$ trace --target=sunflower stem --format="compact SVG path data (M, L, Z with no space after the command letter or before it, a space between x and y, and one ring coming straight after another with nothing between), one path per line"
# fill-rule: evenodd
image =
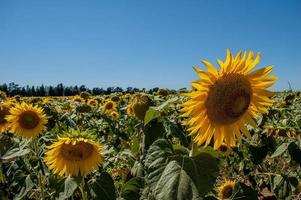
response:
M192 147L190 151L189 156L191 157L195 156L199 153L198 146L196 143L192 142Z
M82 198L83 200L87 200L87 193L86 193L84 188L85 182L84 177L83 175L82 180L80 185L80 189L82 194Z
M43 178L39 172L38 174L39 184L41 191L41 199L44 200L45 199L45 195L43 182L42 178Z
M38 178L38 182L41 192L41 199L44 200L45 198L45 194L43 181L43 177L40 172L39 167L38 167L36 171L36 173ZM36 138L34 138L32 142L34 147L33 147L37 157L39 158L39 150L38 139Z

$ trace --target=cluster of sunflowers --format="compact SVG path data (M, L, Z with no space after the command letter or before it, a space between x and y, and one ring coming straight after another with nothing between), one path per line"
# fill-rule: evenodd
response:
M272 86L277 78L269 74L272 72L272 65L261 69L252 70L260 62L260 53L255 56L253 52L240 52L235 56L228 49L225 61L218 60L219 70L207 60L202 62L208 70L193 67L199 76L199 79L191 83L192 91L190 92L171 94L168 89L160 89L154 93L116 93L111 95L93 96L85 92L73 97L37 97L37 98L7 97L4 92L0 92L0 136L14 137L31 142L37 155L43 156L41 162L45 163L50 175L58 175L59 177L81 177L80 189L82 199L97 199L97 189L92 192L87 189L106 170L114 177L115 185L123 199L195 199L197 197L210 199L244 199L243 196L250 196L245 200L254 198L254 194L245 193L245 188L252 188L251 178L246 178L245 171L255 170L253 174L248 173L248 176L265 177L266 174L260 172L266 169L275 167L271 162L264 163L258 168L250 162L267 149L262 161L270 153L275 152L273 156L276 157L282 154L288 149L289 153L298 154L298 145L292 141L300 140L300 127L297 126L288 130L286 124L280 127L275 125L282 123L281 112L278 110L289 106L299 105L299 97L290 94L281 98L285 105L275 97L276 94L267 90L268 87ZM159 184L163 176L168 174L163 171L168 170L164 168L171 163L172 159L177 160L179 156L182 156L180 160L193 159L189 162L202 162L197 160L204 151L218 152L218 159L223 159L226 164L220 170L219 178L216 179L215 189L210 188L214 181L208 181L205 194L210 194L206 197L201 193L203 181L191 181L189 186L184 186L177 191L186 187L197 188L197 192L191 192L191 196L180 190L179 194L173 192L173 188L159 192L165 188L150 185ZM280 141L287 145L285 150L272 150L268 143L282 129L289 137ZM44 184L50 184L46 173L36 172L39 182L39 199L46 199ZM163 138L169 141L173 149L164 153L156 153L162 146L151 146ZM272 198L287 196L288 193L278 195L280 189L275 186L276 183L271 183L268 188ZM65 185L65 197L74 198L79 191L74 187L71 193ZM286 165L283 159L277 160L295 172L300 172L300 167ZM291 189L298 196L301 187L294 183ZM105 188L111 183L97 182L99 188ZM267 185L257 186L259 196L265 198L261 188ZM115 199L118 195L112 193L111 197L102 196L103 199ZM148 162L158 155L158 160L151 163ZM135 184L135 192L128 188ZM164 161L164 164L158 167L153 167ZM167 155L172 155L170 159L164 160ZM298 156L291 159L298 162ZM187 177L190 171L183 172ZM182 163L182 168L185 170L185 163ZM173 177L165 183L176 179ZM0 171L0 182L1 182L1 174L5 174ZM181 192L185 193L184 197L180 195ZM0 156L6 155L0 151ZM212 174L207 176L217 178ZM300 179L300 174L294 177ZM173 187L174 183L166 188ZM152 177L160 176L154 180ZM160 169L152 173L152 170ZM202 177L205 181L208 177ZM266 134L261 133L268 130ZM274 178L279 176L274 174ZM122 176L122 180L117 179Z

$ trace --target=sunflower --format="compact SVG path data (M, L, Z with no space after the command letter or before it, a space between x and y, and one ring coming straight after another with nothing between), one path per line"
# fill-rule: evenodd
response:
M224 183L219 186L217 190L218 194L218 197L221 199L229 199L234 193L235 188L236 184L236 182L234 181L229 180L225 180Z
M85 102L85 100L80 96L78 95L73 97L73 102L77 103L81 103L81 104Z
M9 109L10 111L10 107L8 103L0 103L0 133L3 133L7 131L8 130L8 126L9 124L7 120L6 121L6 117L10 114Z
M135 117L141 120L144 120L145 115L147 111L153 104L152 100L146 95L144 94L139 94L135 95L131 102L131 105L133 113Z
M0 90L0 101L5 101L7 98L6 93Z
M134 115L132 105L130 102L127 107L127 112L128 116L133 116Z
M6 119L9 123L9 125L10 131L16 134L25 138L29 138L38 136L41 133L46 129L47 120L47 116L44 113L43 109L37 106L33 106L32 104L28 104L24 102L20 104L16 104L15 107L11 108L9 112L11 113L6 118Z
M102 146L98 143L91 139L82 136L76 137L72 137L69 136L65 137L59 137L58 141L47 147L48 151L45 154L45 161L49 169L53 171L53 173L57 174L61 176L65 175L66 176L70 175L75 176L85 176L89 174L94 170L98 169L99 166L103 163L104 159L102 155Z
M98 101L92 98L88 100L88 105L93 106L98 106Z
M272 66L266 67L250 72L258 63L260 59L260 54L258 53L255 59L252 50L247 57L247 52L240 52L234 57L228 49L225 62L218 60L220 68L219 72L209 61L201 61L208 69L208 71L201 70L197 67L193 67L201 79L190 83L194 90L184 95L190 98L187 102L183 103L183 107L180 111L184 112L181 117L190 117L184 124L191 126L188 130L193 137L196 144L201 145L203 144L208 145L214 136L214 148L217 149L224 141L229 148L233 144L235 145L237 140L241 141L241 132L248 138L252 138L245 125L249 124L254 127L257 126L253 119L259 113L263 114L268 112L267 106L271 106L272 100L268 98L274 94L265 88L272 86L277 78L274 76L269 76L272 70Z
M102 108L103 112L109 114L107 113L111 113L111 112L116 110L117 104L115 102L111 101L107 101L103 106Z
M112 111L110 114L111 117L116 120L120 117L119 113L115 111Z

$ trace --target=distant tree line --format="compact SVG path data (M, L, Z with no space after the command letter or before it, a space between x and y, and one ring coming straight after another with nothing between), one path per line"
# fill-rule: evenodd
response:
M155 88L148 90L144 89L146 88L141 89L130 87L126 87L128 88L124 89L120 87L109 87L105 89L103 88L95 87L91 89L87 88L85 85L77 86L65 86L61 83L55 86L46 86L42 84L41 86L20 86L20 85L13 82L8 84L4 83L5 84L0 85L0 90L5 92L8 96L13 96L17 95L24 96L72 96L77 95L84 91L86 91L92 94L93 95L101 95L114 93L119 92L135 93L136 92L147 92L152 93L156 92L160 89L159 88Z

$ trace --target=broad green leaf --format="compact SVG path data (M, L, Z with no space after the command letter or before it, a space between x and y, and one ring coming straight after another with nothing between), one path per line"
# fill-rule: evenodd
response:
M124 199L129 200L139 200L140 198L140 192L142 189L144 185L144 178L140 177L135 177L126 182L126 183L123 188L122 191L121 195Z
M168 141L161 139L153 143L148 152L145 165L147 169L147 182L156 199L164 199L168 200L177 199L201 199L206 193L212 189L219 170L218 164L219 160L207 153L203 152L194 157L189 157L185 155L177 155L173 153L172 147Z
M116 198L116 193L114 183L110 175L106 172L103 172L99 175L95 177L97 178L92 178L88 183L89 190L90 194L89 193L90 198L88 199L92 199L99 200L97 199L106 200L115 200Z
M25 155L29 153L30 153L30 148L29 150L28 145L29 141L22 141L19 145L19 147L15 148L12 149L5 153L1 158L2 160L6 160L9 161L18 157L24 156Z
M243 183L242 184L241 182L237 184L237 189L236 187L237 192L233 195L231 199L236 199L253 200L258 199L258 196L256 191L252 188L248 186Z
M297 144L293 142L291 143L290 143L288 147L288 151L290 155L292 160L293 160L300 165L301 165L301 150Z
M150 146L150 147L146 156L145 163L146 170L147 176L147 183L149 184L150 190L150 191L154 191L155 187L161 176L166 166L169 162L173 153L172 145L166 140L164 139L160 139L156 141Z
M14 197L14 200L20 200L26 196L29 191L33 188L34 184L31 179L30 176L31 175L27 175L26 179L25 180L25 186L21 188L21 190L18 195Z
M153 108L149 108L146 113L145 116L144 121L144 125L146 125L151 121L161 116L161 112Z
M78 187L78 184L74 177L69 176L65 179L64 190L64 191L59 194L58 200L64 200L72 196L74 192Z
M284 143L280 145L272 155L270 158L274 158L279 156L285 152L287 150L290 143Z
M160 138L164 137L163 136L166 132L165 128L162 122L153 121L150 123L144 128L143 141L142 145L143 153L146 152L146 151L153 142Z
M167 129L168 134L175 137L179 138L180 141L182 145L183 145L187 147L189 143L188 142L187 136L183 129L177 124L176 123L171 121L167 121L165 124L165 125Z
M258 164L262 163L262 162L266 157L268 154L268 147L264 145L265 146L261 146L252 145L248 146L250 154L251 154L251 160L254 164L258 165Z
M179 100L179 97L175 96L177 97L174 97L168 100L159 106L155 107L156 110L161 111L168 107L170 104L175 103Z
M279 199L291 199L289 198L293 193L298 184L298 179L294 177L289 177L285 175L277 175L279 176L275 176L273 180L274 187L273 190Z

